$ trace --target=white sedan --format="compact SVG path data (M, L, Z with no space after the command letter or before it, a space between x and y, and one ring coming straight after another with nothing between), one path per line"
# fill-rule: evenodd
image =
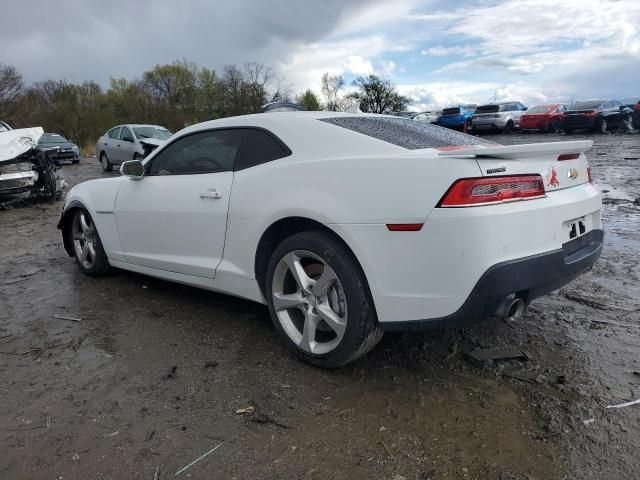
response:
M304 360L324 368L344 365L372 349L384 331L416 329L496 316L518 317L531 300L569 282L595 262L602 248L601 195L592 183L585 153L593 142L585 141L503 146L433 125L390 116L325 112L283 112L235 117L206 122L183 129L144 160L126 161L121 167L122 176L88 181L77 185L68 193L59 225L66 250L85 274L100 275L115 267L228 294L267 304L275 325L285 342Z

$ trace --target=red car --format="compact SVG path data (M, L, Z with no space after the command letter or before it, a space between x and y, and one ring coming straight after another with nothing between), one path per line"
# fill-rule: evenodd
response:
M524 131L530 130L556 132L560 130L560 122L567 108L565 104L546 104L535 106L527 110L527 111L520 119L520 129Z

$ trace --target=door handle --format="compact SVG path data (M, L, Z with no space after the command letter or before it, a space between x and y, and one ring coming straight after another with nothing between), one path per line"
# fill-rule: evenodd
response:
M223 198L221 193L214 190L208 190L199 194L200 198L206 198L219 199Z

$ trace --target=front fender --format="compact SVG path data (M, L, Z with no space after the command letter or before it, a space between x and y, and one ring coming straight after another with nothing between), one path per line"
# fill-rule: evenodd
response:
M114 209L117 192L122 180L121 176L115 178L91 180L77 185L68 193L58 226L62 231L64 246L69 255L73 255L73 247L70 243L68 232L73 211L79 208L87 210L93 220L108 258L114 260L124 260L122 249L115 225Z

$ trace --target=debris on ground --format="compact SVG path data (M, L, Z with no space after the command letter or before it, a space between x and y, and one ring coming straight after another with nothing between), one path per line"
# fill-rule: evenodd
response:
M615 405L610 405L604 407L607 409L616 408L623 408L631 406L638 404L640 404L640 398L636 400L632 401Z
M494 361L501 360L510 360L515 359L528 360L528 356L517 348L513 346L502 346L504 347L484 348L477 348L469 352L464 353L464 357L471 363L479 368L481 368L492 365Z
M175 474L175 476L179 476L178 475L186 470L206 457L215 451L221 446L222 446L222 442L216 446L190 463L184 467L178 470ZM159 468L160 467L158 467L157 472Z
M204 363L204 367L205 369L210 368L214 368L218 366L218 362L216 361L207 361Z
M586 425L588 425L596 421L595 420L594 418L593 418L589 418L591 419L583 420L583 424Z
M80 322L83 320L80 318L73 317L62 315L53 315L52 317L56 319L63 320L71 321L76 322Z
M161 379L165 381L171 379L175 379L175 375L178 367L177 366L173 366L168 373L162 376Z
M255 410L256 409L252 406L248 406L248 407L238 409L234 412L237 414L253 414Z
M153 480L159 480L160 470L160 466L158 465L155 470Z

